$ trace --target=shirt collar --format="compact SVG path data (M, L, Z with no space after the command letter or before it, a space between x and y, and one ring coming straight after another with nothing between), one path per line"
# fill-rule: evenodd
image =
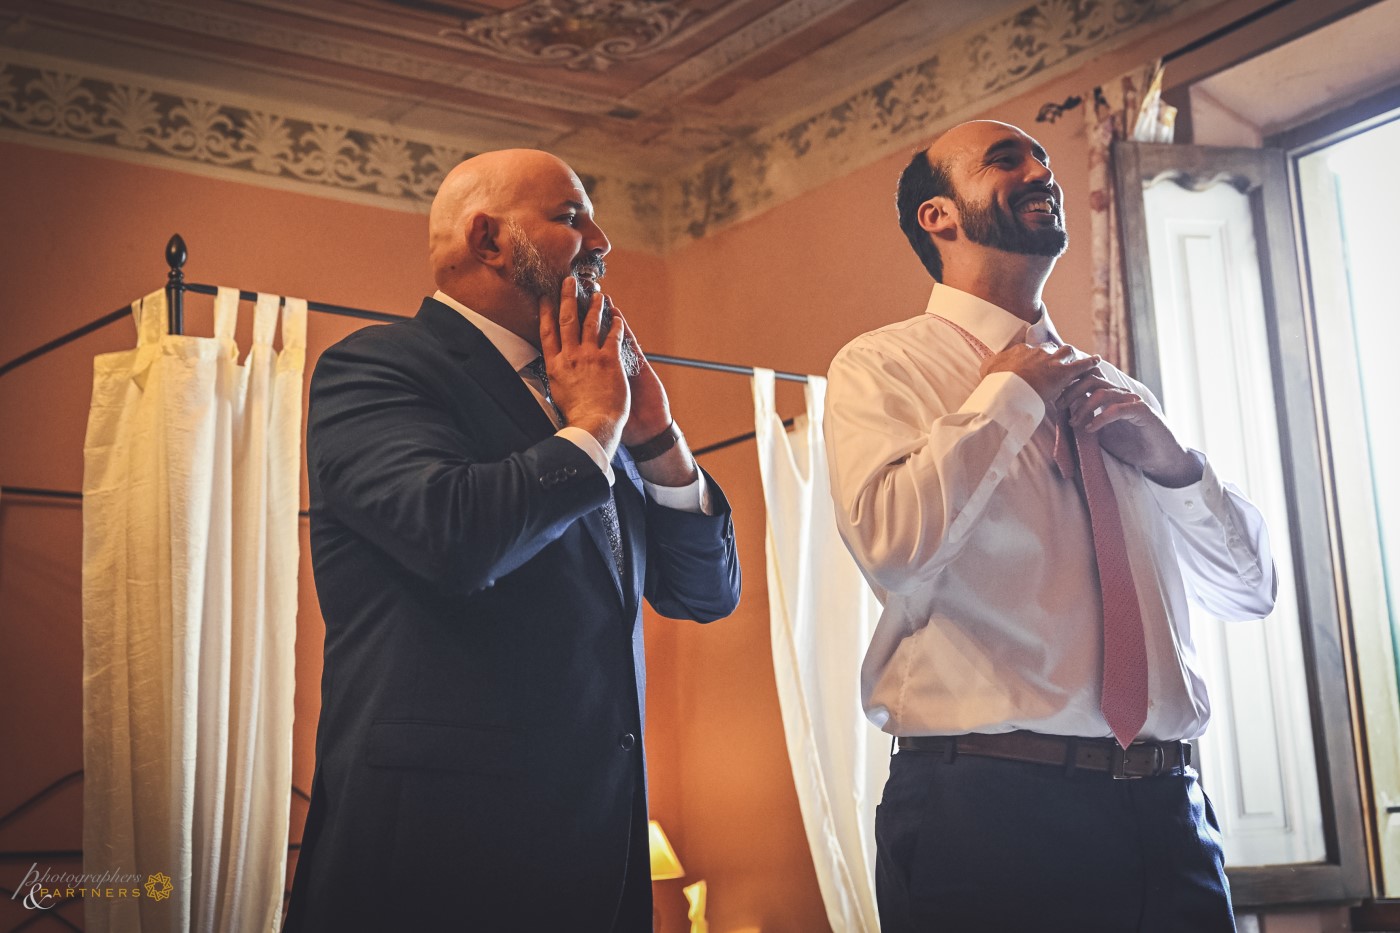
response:
M1026 342L1033 344L1052 342L1059 346L1062 342L1042 302L1040 318L1027 329L1025 322L999 306L964 291L935 282L925 311L951 321L970 333L995 353L1008 346L1024 332Z
M540 351L521 337L466 306L443 291L439 290L432 295L434 299L455 310L480 331L514 369L518 372L541 356Z

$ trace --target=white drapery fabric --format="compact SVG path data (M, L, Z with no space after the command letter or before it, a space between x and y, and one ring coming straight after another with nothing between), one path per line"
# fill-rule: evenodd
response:
M274 931L280 925L290 801L294 642L297 601L299 477L306 302L288 298L282 310L282 351L275 351L279 298L257 296L251 350L241 366L234 337L238 308L238 290L220 288L215 304L215 337L168 335L165 292L159 290L132 305L139 338L136 349L97 357L85 448L83 579L84 669L84 874L113 873L140 897L85 899L86 928L92 931Z
M766 537L767 575L774 667L788 750L803 819L829 921L835 933L875 933L879 928L874 889L874 814L888 774L890 740L866 720L859 698L860 666L880 613L879 604L840 538L830 497L822 422L826 380L810 375L806 387L807 412L788 434L775 410L775 372L756 368L753 381L757 445L767 513Z

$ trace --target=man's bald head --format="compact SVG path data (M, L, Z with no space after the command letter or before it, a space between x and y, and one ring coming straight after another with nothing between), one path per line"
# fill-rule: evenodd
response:
M926 149L916 152L900 176L896 199L900 228L934 280L943 281L944 256L940 253L939 240L949 247L966 242L1008 253L1056 258L1065 248L1062 195L1049 169L1049 157L1041 145L1018 127L997 121L979 120L957 125L933 140Z
M472 215L485 214L505 224L547 183L567 186L582 191L582 184L569 166L557 157L541 150L509 149L482 153L459 164L447 174L434 199L429 214L429 249L431 265L439 287L464 273L472 260L469 238Z
M992 120L973 120L954 126L933 140L927 148L928 157L933 164L941 164L952 168L967 160L978 158L988 145L1009 135L1030 139L1025 133L1014 125Z

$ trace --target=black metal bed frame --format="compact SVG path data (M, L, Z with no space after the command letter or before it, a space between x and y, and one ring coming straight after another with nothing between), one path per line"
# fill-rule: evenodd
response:
M184 266L188 258L188 250L182 237L175 233L165 247L165 259L169 269L165 288L168 301L169 333L184 334L184 293L217 295L217 286L184 281ZM125 318L132 312L129 304L124 306L0 365L0 377L93 332ZM0 817L0 829L34 808L63 788L82 779L84 771L78 770L60 777ZM652 362L732 374L753 375L753 367L648 352L647 357ZM307 301L308 310L339 316L392 323L408 316L317 301ZM2 495L76 502L82 502L82 492L24 486L0 486ZM0 863L46 859L69 860L82 858L82 849L70 850L0 850ZM755 432L746 432L694 450L697 458L755 438ZM20 924L15 930L26 928L42 918L52 920L80 933L80 929L59 914L56 909L42 912ZM809 380L805 374L775 371L776 379L804 383ZM240 301L255 301L257 296L253 292L239 291ZM310 800L305 791L293 785L292 794L304 800ZM0 884L0 896L11 897L16 893ZM299 851L300 842L290 842L288 851ZM54 903L53 908L62 908L69 900ZM784 427L790 427L795 419L784 419Z
M184 293L189 292L211 296L217 294L217 287L209 284L185 282L184 266L188 258L188 248L178 232L170 238L165 249L165 261L169 268L166 285L170 334L184 334ZM0 365L0 377L86 335L125 318L131 313L130 304L119 308ZM753 376L754 367L647 352L647 359L652 362L724 373ZM381 322L392 322L405 319L405 315L316 301L307 301L308 310L338 316ZM37 487L0 485L3 495L81 502L82 492ZM755 432L747 432L701 447L693 452L697 458L755 438ZM805 374L777 371L774 376L780 380L805 383L809 378ZM255 301L256 293L240 290L240 301ZM783 419L784 427L791 427L795 419Z

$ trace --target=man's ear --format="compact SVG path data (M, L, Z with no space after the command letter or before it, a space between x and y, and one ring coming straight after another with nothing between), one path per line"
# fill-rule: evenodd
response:
M485 266L499 267L506 262L505 246L501 239L502 226L498 220L483 212L477 212L468 217L466 231L467 245L469 252L477 262Z
M960 219L957 206L951 197L937 196L922 203L918 208L917 217L920 227L938 238L949 238L956 232Z

